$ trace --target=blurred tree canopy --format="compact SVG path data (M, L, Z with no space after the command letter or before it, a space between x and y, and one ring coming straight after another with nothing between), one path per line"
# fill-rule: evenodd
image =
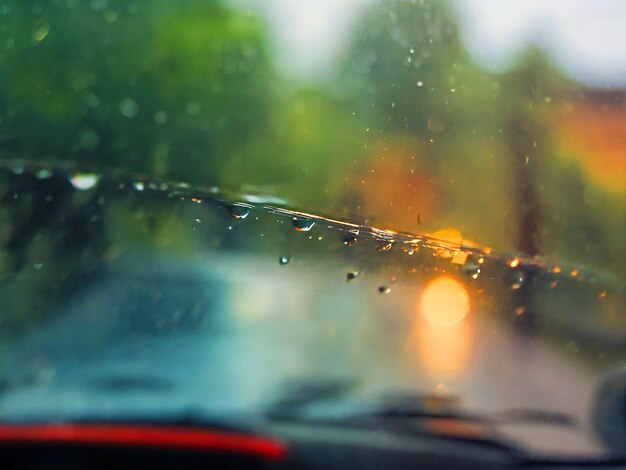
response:
M453 11L445 2L386 0L370 4L356 23L348 45L339 58L336 77L315 86L287 79L274 70L268 30L259 17L216 0L44 0L37 2L6 0L0 8L0 157L71 162L98 169L117 168L201 184L218 184L234 190L275 193L309 210L412 231L454 227L470 238L499 249L555 253L580 262L603 263L606 268L626 276L620 258L626 224L625 190L614 177L610 187L590 177L594 153L586 143L603 141L595 135L581 143L571 137L581 133L562 126L581 109L582 86L565 78L540 51L530 50L512 71L496 75L478 67L463 48ZM594 112L601 129L605 114ZM602 165L616 168L609 160Z
M6 4L1 32L3 45L0 101L2 105L3 153L10 156L43 160L70 160L99 167L114 167L214 185L218 181L220 169L233 155L244 151L253 135L262 134L270 103L271 72L263 27L256 18L235 13L216 2L189 0L176 2L157 0L148 2L113 0L49 0L39 3L13 1Z

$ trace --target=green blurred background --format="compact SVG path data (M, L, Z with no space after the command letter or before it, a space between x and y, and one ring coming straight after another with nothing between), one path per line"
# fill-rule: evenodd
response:
M5 0L0 3L0 158L70 163L96 170L118 169L203 185L217 185L233 191L273 195L289 200L294 207L352 221L403 230L432 232L453 227L465 238L501 250L547 255L611 272L626 280L626 119L623 90L592 88L567 77L539 48L528 48L507 71L493 73L475 62L462 45L455 9L444 2L373 1L355 12L349 36L325 80L309 80L287 74L278 66L270 26L258 10L218 1L48 0L37 1Z

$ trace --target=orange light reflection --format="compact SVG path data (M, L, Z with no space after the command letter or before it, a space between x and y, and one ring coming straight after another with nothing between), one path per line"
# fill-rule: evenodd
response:
M409 339L410 347L412 354L417 354L425 369L434 372L455 372L462 371L467 364L470 355L472 343L472 332L470 326L467 322L462 322L452 325L434 325L420 318L416 324Z
M447 276L441 276L430 282L422 294L420 301L421 313L430 323L437 325L451 325L460 322L468 313L470 306L470 300L467 290L463 284L451 277Z
M424 368L433 372L459 372L465 367L471 352L472 340L472 332L470 324L465 320L470 308L470 299L466 288L462 283L449 276L440 276L431 281L426 287L419 300L418 307L420 314L415 316L413 328L409 340L410 349L413 354L417 354Z

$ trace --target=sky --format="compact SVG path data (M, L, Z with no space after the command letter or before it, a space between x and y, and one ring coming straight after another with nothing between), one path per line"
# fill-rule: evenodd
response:
M602 87L626 87L626 0L451 0L457 13L462 39L467 50L476 61L490 70L501 71L511 67L520 53L530 45L537 45L551 56L554 61L567 75L591 86ZM306 80L317 81L330 75L337 56L345 47L361 11L376 0L231 0L239 7L249 9L263 16L270 28L277 57L277 65L285 74Z

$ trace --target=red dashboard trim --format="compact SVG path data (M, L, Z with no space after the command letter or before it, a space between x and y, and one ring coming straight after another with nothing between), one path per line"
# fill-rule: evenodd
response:
M73 424L23 425L0 425L0 444L45 444L80 445L161 448L176 450L188 450L242 454L273 461L283 460L287 454L287 448L284 443L269 438L236 433L228 431L219 431L167 426L93 424Z

